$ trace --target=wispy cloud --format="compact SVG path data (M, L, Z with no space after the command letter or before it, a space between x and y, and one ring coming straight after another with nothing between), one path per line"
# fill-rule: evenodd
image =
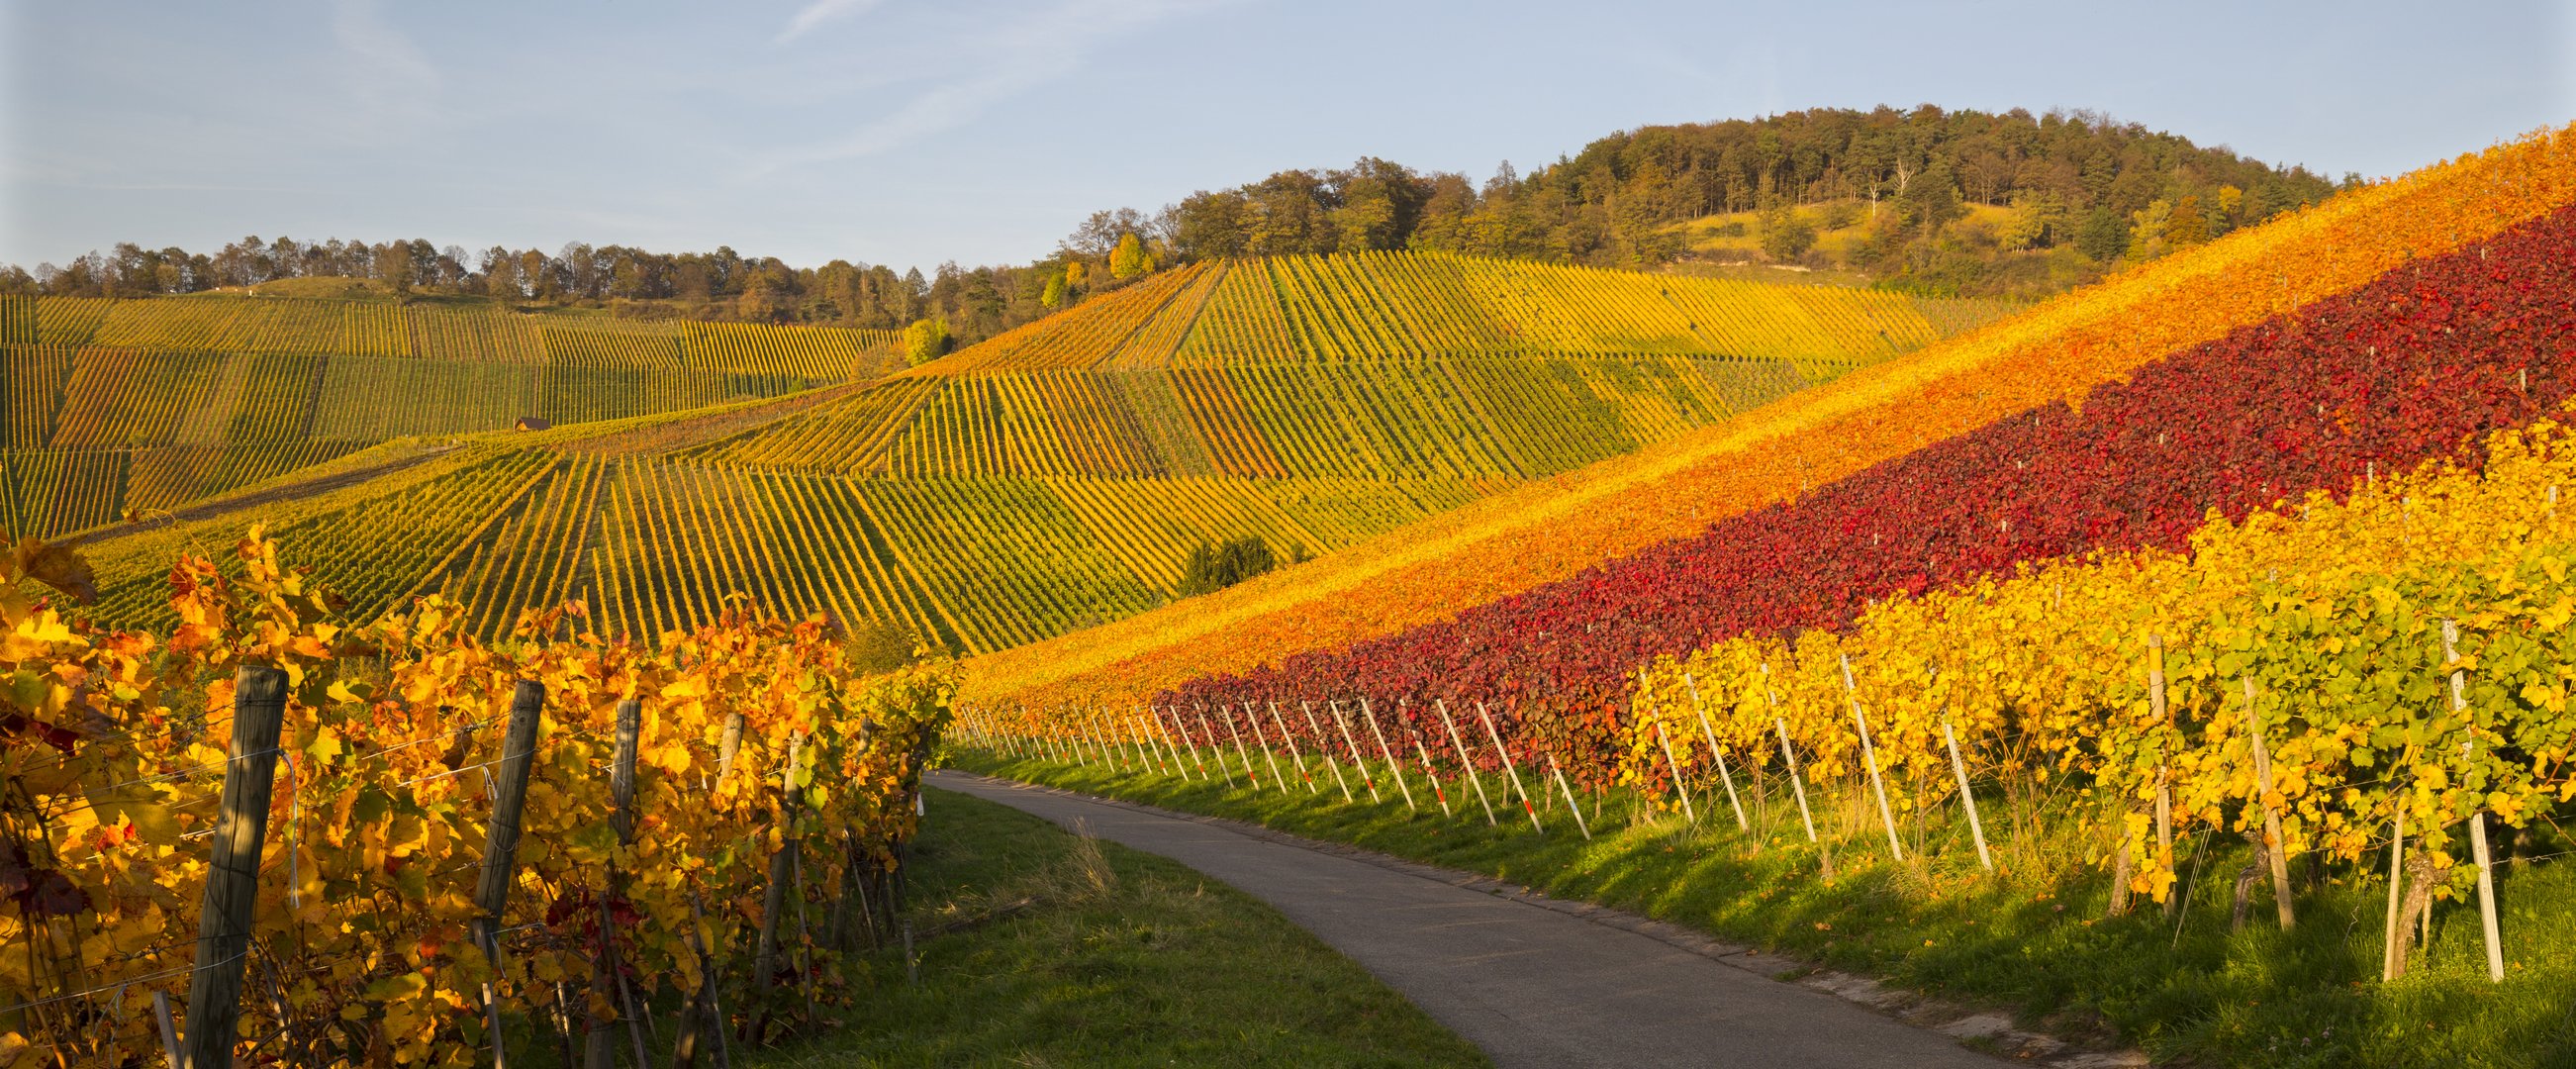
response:
M957 77L936 84L879 117L838 138L777 153L753 162L750 177L761 177L801 165L868 157L886 153L920 138L970 122L994 104L1078 71L1090 52L1102 43L1166 19L1218 7L1230 0L1065 0L1050 8L1009 24L976 45L977 59ZM808 11L845 0L819 0ZM875 0L846 0L867 5Z
M435 88L441 81L439 73L422 52L387 21L375 0L339 0L333 5L332 28L335 40L355 57L381 74L418 87Z
M378 116L394 115L425 119L434 114L433 99L443 85L443 77L425 54L387 20L376 0L335 0L332 6L330 29L355 77L348 81L355 101Z
M881 5L884 0L812 0L794 14L776 38L777 43L786 43L825 23L859 15Z

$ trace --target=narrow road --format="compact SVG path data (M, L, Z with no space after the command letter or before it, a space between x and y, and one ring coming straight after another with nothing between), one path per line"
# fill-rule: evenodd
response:
M1166 856L1261 899L1351 958L1505 1067L1628 1066L1996 1068L2003 1061L1821 992L1769 979L1789 961L1737 953L1715 958L1645 935L1330 850L987 777L942 770L931 775L931 785L1003 803L1129 847Z

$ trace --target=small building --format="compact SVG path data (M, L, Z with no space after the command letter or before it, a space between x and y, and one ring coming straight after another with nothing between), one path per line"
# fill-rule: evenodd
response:
M543 431L551 429L551 421L545 418L537 416L524 416L517 420L514 429L521 431Z

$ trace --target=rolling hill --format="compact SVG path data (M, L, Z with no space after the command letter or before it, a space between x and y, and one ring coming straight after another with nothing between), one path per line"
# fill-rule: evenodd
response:
M969 699L994 704L1076 701L1107 705L1244 696L1321 696L1378 681L1383 699L1474 689L1477 697L1534 697L1550 708L1599 713L1626 699L1620 675L1631 659L1684 646L1704 633L1661 611L1705 599L1716 578L1676 564L1752 540L1770 549L1753 571L1797 572L1848 537L1913 547L1924 534L1862 522L1895 509L1932 514L1960 488L1922 478L1903 483L1842 524L1807 521L1786 544L1769 531L1802 515L1789 509L1864 471L2020 414L2080 411L2094 394L2175 355L2276 320L2300 330L2293 313L2357 291L2416 261L2461 253L2576 202L2576 140L2547 133L2354 192L2071 293L1981 330L1875 365L1737 418L1438 517L1309 564L1110 625L976 660ZM1867 599L1952 575L1945 566L1891 559L1853 592L1783 590L1779 596ZM2364 388L2400 392L2447 379L2426 373ZM2190 481L2171 488L2192 516L2221 495L2190 496ZM2521 286L2545 285L2553 260L2537 258ZM1780 617L1794 624L1834 623L1825 612ZM2438 291L2423 300L2441 308L2458 298ZM2294 480L2243 491L2288 492ZM2415 300L2407 289L2379 300ZM2535 373L2528 389L2551 388Z
M843 382L872 380L900 365L890 332L520 315L499 309L454 310L381 301L206 295L160 299L0 298L0 359L7 395L0 435L0 527L49 539L259 484L396 439L506 430L526 416L557 423L606 420L698 408L736 399L773 397Z
M1203 542L1256 535L1284 558L1335 550L1462 504L1748 412L1778 397L1908 352L2012 310L2003 304L1510 263L1444 255L1371 254L1210 262L1152 276L1062 314L873 383L852 382L708 409L654 412L632 395L689 388L697 325L651 345L684 357L676 387L596 341L565 363L628 377L523 376L509 383L597 421L477 437L373 479L332 482L291 500L267 486L255 508L207 506L88 543L106 594L92 613L107 621L157 622L166 560L178 545L228 542L249 519L265 519L297 559L327 568L362 618L432 591L462 602L483 635L505 634L520 609L580 597L610 630L649 634L707 619L738 593L780 610L889 621L957 650L988 653L1144 611L1171 599L1189 551ZM208 332L164 329L175 342L205 345Z

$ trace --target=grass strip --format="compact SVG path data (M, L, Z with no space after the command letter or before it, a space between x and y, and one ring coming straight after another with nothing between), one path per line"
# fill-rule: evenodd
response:
M856 957L850 968L858 1004L840 1011L843 1029L737 1060L748 1066L1472 1066L1488 1064L1484 1056L1349 960L1262 903L1170 860L1065 831L1049 821L994 803L933 788L911 862L907 917L916 932L918 987L909 982L900 949Z
M1401 802L1345 804L1326 792L1258 793L1211 783L963 751L951 763L961 769L1232 819L1521 883L1550 895L1619 908L1830 968L1885 979L1921 992L2011 1013L2020 1024L2088 1042L2134 1044L2161 1064L2272 1069L2416 1067L2519 1069L2576 1065L2576 865L2552 859L2576 844L2540 822L2522 843L2526 860L2497 865L2508 976L2501 986L2487 982L2475 904L2443 901L2408 976L2388 985L2377 981L2386 881L2364 866L2294 864L2300 922L2292 932L2275 929L2263 885L2256 885L2248 924L2232 927L2235 883L2250 854L2242 842L2203 839L2175 844L2189 904L2172 918L2148 901L2124 917L2106 917L2108 877L2077 859L2083 846L2034 819L1987 813L2003 873L1982 874L1963 826L1908 827L1910 863L1890 862L1876 812L1858 794L1815 799L1835 878L1829 883L1778 783L1772 789L1749 835L1736 830L1719 799L1703 799L1698 826L1615 793L1602 813L1584 799L1594 841L1578 837L1561 799L1541 800L1544 838L1495 798L1503 826L1490 829L1472 802L1445 821L1434 809L1409 818Z

